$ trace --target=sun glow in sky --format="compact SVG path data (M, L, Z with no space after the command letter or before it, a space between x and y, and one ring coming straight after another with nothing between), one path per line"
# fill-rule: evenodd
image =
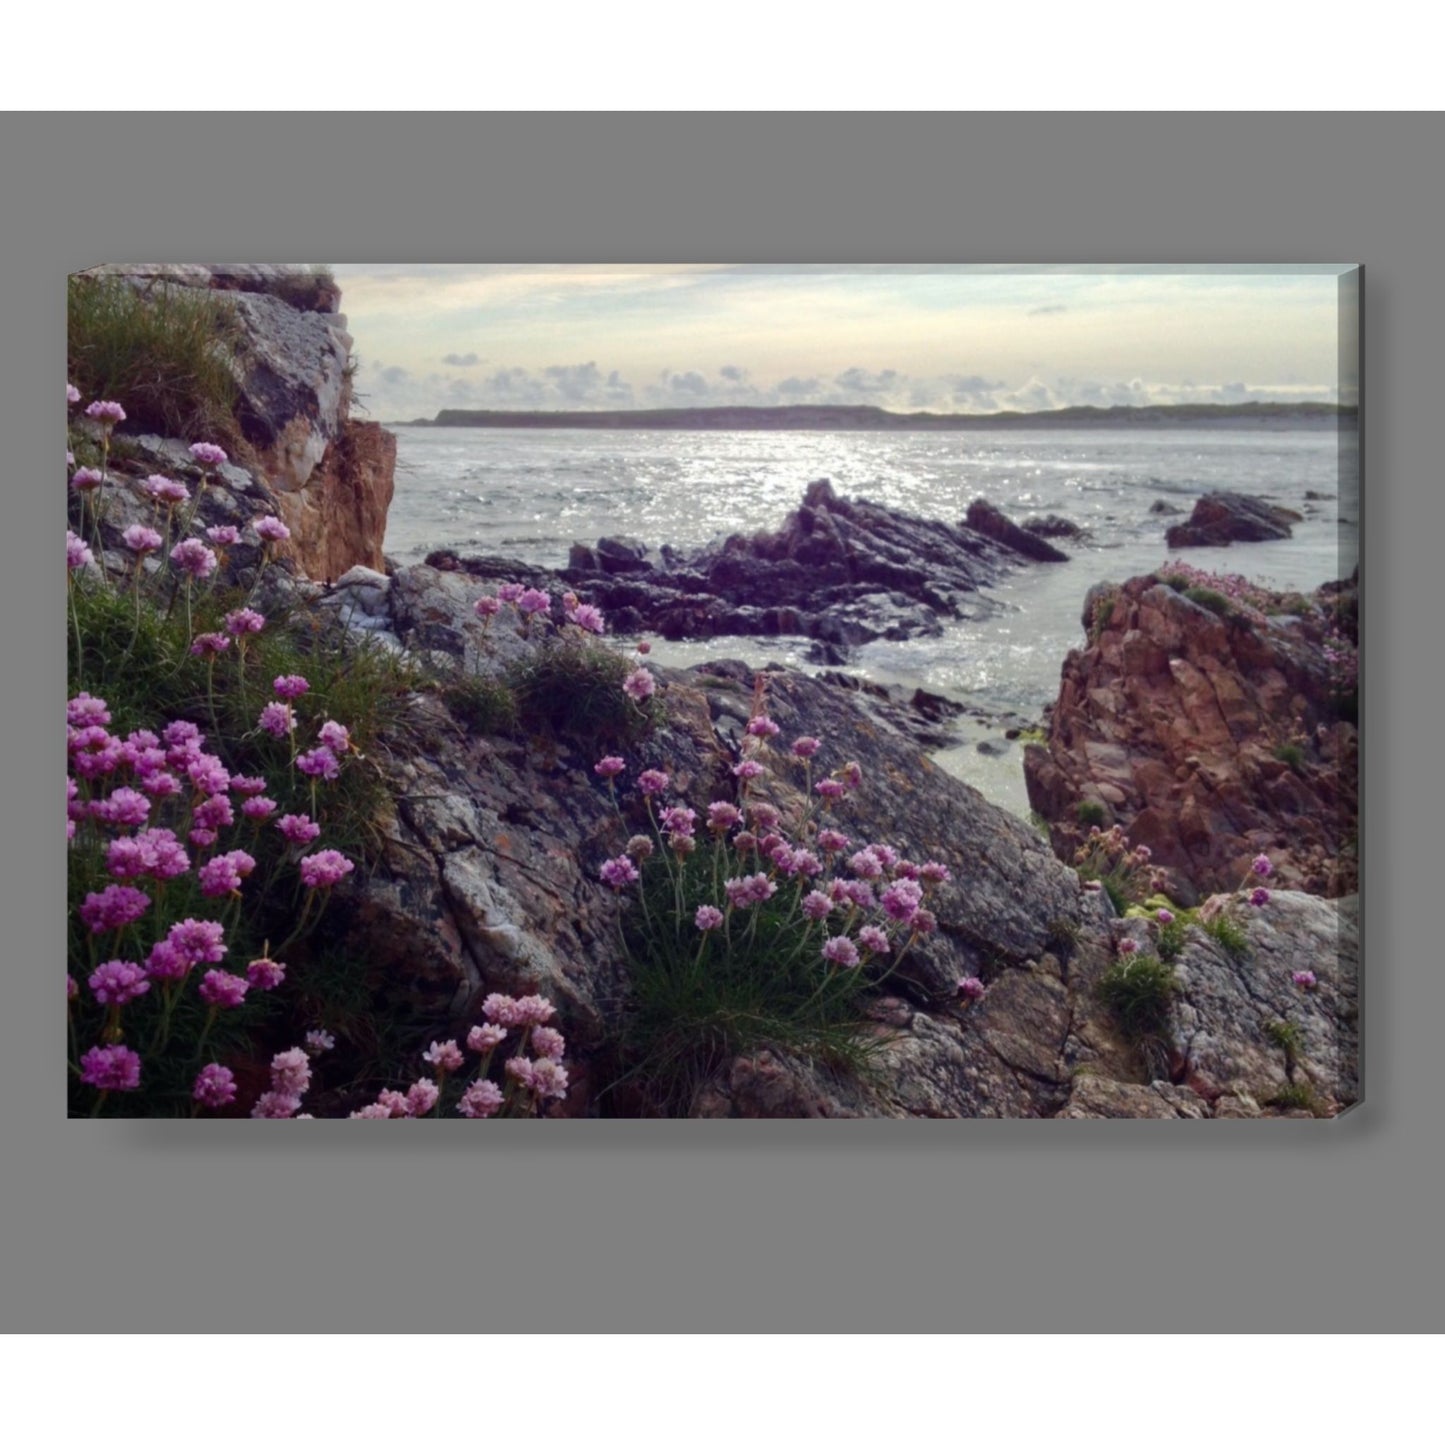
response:
M654 265L340 265L334 266L361 366L357 391L372 415L385 421L432 415L442 407L569 409L808 403L872 404L899 411L985 412L1066 406L1259 400L1337 400L1340 267L1121 268Z

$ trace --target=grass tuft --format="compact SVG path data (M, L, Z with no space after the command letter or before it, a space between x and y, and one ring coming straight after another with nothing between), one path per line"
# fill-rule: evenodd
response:
M1158 1040L1167 1035L1177 983L1172 967L1149 955L1136 955L1112 965L1101 977L1096 987L1096 995L1110 1011L1125 1036L1135 1043L1150 1039Z

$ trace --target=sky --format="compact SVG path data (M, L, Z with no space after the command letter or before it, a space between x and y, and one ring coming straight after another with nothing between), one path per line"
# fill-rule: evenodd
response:
M895 411L970 412L1183 402L1337 400L1338 267L1230 268L1185 272L1170 268L850 267L691 265L525 265L335 264L359 364L357 398L375 420L394 421L433 416L441 407L569 410L791 403L871 404Z

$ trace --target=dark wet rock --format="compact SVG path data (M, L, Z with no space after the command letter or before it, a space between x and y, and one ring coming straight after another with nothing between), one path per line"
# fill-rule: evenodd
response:
M1331 501L1335 498L1330 494L1310 489L1304 493L1305 500L1316 501Z
M1169 527L1165 541L1170 548L1192 546L1226 546L1235 541L1264 541L1285 539L1292 536L1291 523L1301 521L1301 514L1257 498L1229 492L1215 492L1198 499L1188 522Z
M1150 514L1159 515L1181 515L1183 509L1162 499L1156 499L1149 508Z
M976 751L982 755L993 758L1005 756L1010 751L1011 745L1008 739L986 738L981 740L975 745Z
M652 564L647 560L651 550L647 544L637 539L624 537L605 537L596 542L595 553L601 571L611 574L626 573L649 570Z
M1067 518L1054 514L1047 514L1043 516L1032 516L1024 520L1021 524L1023 530L1039 537L1061 537L1078 539L1086 535L1085 529Z
M1018 526L1009 519L994 505L982 499L977 499L970 504L966 517L968 527L990 538L1005 548L1036 561L1053 562L1068 561L1067 555L1044 540L1042 535Z

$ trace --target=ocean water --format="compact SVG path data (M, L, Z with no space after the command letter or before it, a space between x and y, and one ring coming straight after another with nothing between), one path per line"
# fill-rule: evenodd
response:
M930 517L961 521L971 499L985 497L1014 519L1055 512L1089 530L1084 540L1059 543L1072 559L1066 564L1025 564L991 591L1001 610L993 617L950 625L942 637L869 645L858 652L850 669L883 682L925 687L988 711L1037 719L1056 694L1063 657L1082 643L1081 602L1092 584L1148 572L1169 557L1163 533L1179 517L1151 514L1150 505L1161 499L1187 514L1197 496L1219 488L1265 497L1305 514L1290 541L1194 549L1172 554L1203 568L1304 590L1350 572L1356 561L1358 514L1351 485L1341 498L1340 474L1353 475L1353 432L1340 439L1334 429L1050 430L999 433L657 432L398 428L398 474L384 550L400 562L418 561L436 547L508 555L536 565L564 566L570 544L619 534L690 548L729 532L776 528L798 504L809 481L829 476L838 492ZM1019 746L989 757L977 743L1000 744L998 723L965 721L958 745L937 755L938 762L1014 812L1026 813ZM679 665L721 656L806 665L807 640L722 638L688 645L654 641L654 658Z

